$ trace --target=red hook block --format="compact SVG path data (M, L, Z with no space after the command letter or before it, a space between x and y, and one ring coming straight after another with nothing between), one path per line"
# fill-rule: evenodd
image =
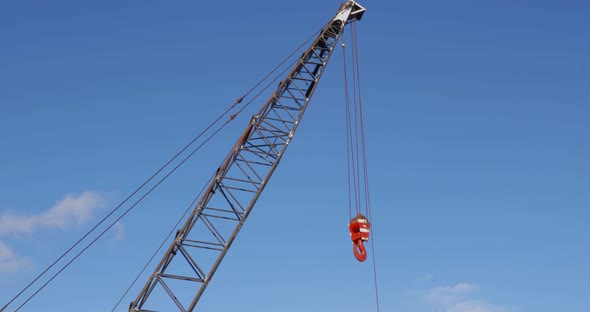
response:
M358 261L362 262L366 260L367 256L365 248L363 242L369 240L370 232L370 224L367 219L361 214L359 214L349 222L349 227L352 243L353 241L353 251L355 256Z

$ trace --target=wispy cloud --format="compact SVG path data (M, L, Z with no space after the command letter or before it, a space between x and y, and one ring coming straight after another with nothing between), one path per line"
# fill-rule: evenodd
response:
M431 281L434 277L434 275L429 273L430 274L426 274L416 279L416 281L421 282L426 282Z
M19 271L25 269L32 268L32 262L28 259L17 254L7 245L4 242L0 241L0 273L9 273Z
M465 283L460 283L453 286L447 287L437 287L433 288L429 291L425 297L426 300L432 303L439 305L444 305L459 301L467 296L467 294L472 293L480 288L476 285Z
M106 202L103 196L95 192L84 192L78 195L67 195L47 210L37 214L21 214L5 213L0 216L0 236L4 236L20 234L32 234L44 229L67 229L84 223L90 220L93 216L94 211L104 206ZM20 255L3 241L0 241L0 273L10 273L28 269L33 267L33 262L27 257ZM119 236L123 234L116 234Z
M124 239L125 235L125 229L122 223L120 222L116 222L112 228L110 229L112 232L112 240L115 241L119 241Z
M484 299L477 298L477 294L480 286L468 283L459 283L453 286L449 286L437 287L430 289L424 297L425 301L433 308L433 311L442 312L509 312L516 311L512 308L504 305L493 304Z
M26 234L31 234L36 231L43 228L51 228L66 229L83 223L91 219L95 210L102 207L105 203L104 198L99 194L95 192L85 192L77 196L73 195L67 195L48 210L38 214L22 215L7 213L0 216L0 235L25 233Z

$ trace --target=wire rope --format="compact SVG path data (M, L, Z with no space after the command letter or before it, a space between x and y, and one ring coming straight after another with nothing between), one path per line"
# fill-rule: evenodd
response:
M345 113L346 123L346 141L348 185L348 195L349 215L352 219L352 205L358 215L364 214L371 224L371 248L373 277L375 296L376 312L380 311L377 267L376 262L374 222L371 209L369 179L365 127L361 89L357 28L354 22L350 25L351 31L350 42L351 40L352 60L348 63L346 51L346 38L342 35L342 40L344 72ZM350 67L352 82L349 82L348 73Z
M351 147L350 141L349 139L351 135L350 130L350 118L349 111L350 103L348 87L349 85L347 71L346 44L345 32L343 30L342 37L343 65L344 81L345 112L346 138L346 145L347 167L348 168L347 173L348 199L349 219L352 219L352 196L351 169L350 171L351 163L350 151Z
M134 196L182 154L242 101L246 97L257 88L292 57L296 53L314 37L314 33L288 56L252 87L242 96L239 98L215 120L188 143L178 152L137 188L93 227L38 275L26 286L6 304L0 310L2 312L51 269L100 226ZM271 83L275 82L278 78L276 78L264 88L236 113L230 116L230 119L226 122L192 152L144 195L93 240L73 258L66 264L36 291L23 302L15 311L19 310L35 296L41 290L92 245L120 220L124 216L183 164L206 143L231 121L240 113L255 99L270 86ZM280 73L282 74L287 70L284 70Z
M372 223L373 221L372 232L371 249L372 257L373 273L375 294L376 306L376 311L379 312L380 310L377 268L376 262L374 222L372 216L370 197L369 177L368 170L368 165L366 149L365 130L362 101L359 63L358 40L356 23L352 23L352 27L353 55L355 59L357 75L356 76L356 83L358 87L358 95L359 117L361 136L361 146L363 162L364 185L365 191L365 201L367 212L367 216Z
M148 261L134 279L132 283L128 287L115 305L111 311L112 312L118 307L124 298L135 284L164 245L167 242L174 231L185 217L190 209L198 199L201 195L208 183L206 183L199 193L188 207L183 214L172 228L156 250L152 255ZM289 66L280 73L270 82L251 100L246 104L246 106L249 104L263 92L288 70ZM290 58L295 54L291 53L287 58L276 67L273 71L277 70L281 66ZM288 65L292 66L297 61L293 61ZM296 51L300 50L303 44L298 47ZM313 36L304 43L305 45ZM263 79L266 79L270 76L268 75Z
M359 112L357 92L357 66L355 57L354 52L354 38L355 40L354 33L352 34L353 46L353 54L351 62L352 66L352 73L353 109L354 112L353 117L354 122L352 124L353 129L352 130L354 142L354 150L351 152L354 153L354 160L355 170L354 172L356 185L355 193L359 195L356 196L357 201L356 204L357 210L357 214L361 214L362 210L361 205L363 194L361 191L362 176L361 175L361 159L359 153ZM352 23L353 25L356 23Z

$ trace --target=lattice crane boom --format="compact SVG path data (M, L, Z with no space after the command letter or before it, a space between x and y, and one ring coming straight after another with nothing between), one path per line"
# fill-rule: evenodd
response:
M331 19L284 80L279 85L277 89L252 119L241 136L216 172L214 178L176 236L147 282L135 300L130 304L129 311L144 312L155 311L160 303L154 302L164 298L171 301L170 305L177 307L179 311L193 311L196 305L245 221L282 157L295 132L326 66L345 24L354 20L360 20L366 9L354 1L349 1L341 5L335 17ZM151 295L155 292L162 294L157 300L152 300ZM175 289L172 285L184 284L183 288Z

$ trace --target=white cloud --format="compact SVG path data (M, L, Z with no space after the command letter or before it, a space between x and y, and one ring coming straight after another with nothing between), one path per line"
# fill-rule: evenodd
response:
M488 302L481 300L469 300L467 301L462 301L455 303L451 306L447 308L447 312L503 312L514 311L507 307L488 303Z
M110 229L112 232L112 240L117 241L123 240L125 236L125 229L122 223L120 222L116 222L112 228Z
M79 225L90 220L95 210L104 206L106 201L101 195L95 192L84 192L77 196L73 195L67 195L46 211L36 214L17 214L5 213L0 216L0 236L14 234L31 234L41 229L52 229L50 228L65 229ZM34 264L31 260L18 254L6 244L0 240L0 273L9 273L31 268Z
M4 242L0 241L0 273L7 273L19 271L23 269L32 268L32 262L28 259L24 257L18 255L7 245Z
M105 205L105 199L99 194L95 192L85 192L77 196L71 195L67 195L48 210L39 214L27 215L19 215L7 213L0 216L0 235L25 233L30 234L42 228L54 228L65 229L73 226L82 224L92 218L93 212Z
M0 242L0 260L4 260L12 258L15 256L14 252L5 244L1 241Z
M506 306L490 303L485 300L477 298L476 294L479 289L478 285L466 283L459 283L453 286L435 287L428 291L424 298L435 311L440 312L505 312L514 311L514 309Z
M434 275L432 274L426 274L416 279L416 281L423 282L431 281L434 277Z
M476 291L478 288L478 286L466 283L460 283L456 285L448 287L436 287L430 290L425 297L426 300L435 304L442 305L447 304L458 301L466 296L470 292Z

